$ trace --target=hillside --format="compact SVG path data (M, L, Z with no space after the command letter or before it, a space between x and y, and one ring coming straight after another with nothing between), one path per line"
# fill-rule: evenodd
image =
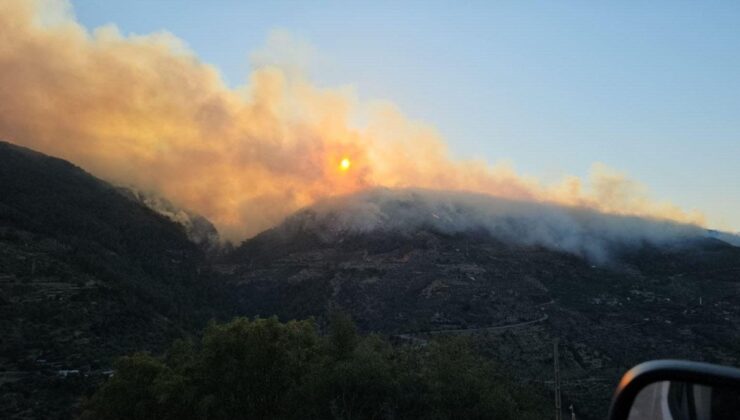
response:
M218 237L209 221L175 207L165 199L111 186L70 163L6 143L0 143L0 335L0 418L70 418L82 394L88 394L110 375L113 358L141 350L160 354L166 342L198 332L209 318L278 315L283 321L314 316L324 329L326 314L336 309L349 312L362 332L381 332L397 343L424 347L440 336L469 335L481 352L519 380L523 390L552 387L553 343L559 341L565 408L573 403L579 418L603 418L616 380L629 367L645 359L671 357L740 365L740 249L723 240L737 237L670 222L606 215L584 209L514 201L461 192L375 189L320 202L289 217L285 222L246 241L234 250L213 247Z
M0 336L0 418L65 418L77 398L107 374L113 358L135 350L156 350L169 341L199 327L225 305L209 282L198 274L204 261L202 251L188 239L183 227L124 196L115 188L67 162L0 141ZM211 304L217 298L220 305Z
M397 197L374 207L378 219L388 223L357 229L344 209L310 208L287 220L284 224L245 242L222 269L232 272L242 314L278 314L284 319L319 316L330 307L339 307L351 312L361 329L386 332L400 339L421 343L438 335L463 334L475 336L482 349L511 369L525 383L552 385L552 356L554 340L559 340L564 394L581 418L603 418L618 377L630 366L650 358L684 358L736 365L740 363L740 343L736 335L740 322L740 249L691 229L653 241L645 237L632 241L604 242L612 254L600 262L558 248L555 244L512 243L484 226L446 229L425 220L414 226L398 221L401 216L387 210L401 208L404 213L422 214L417 200ZM464 206L452 207L469 220ZM359 195L361 203L377 196ZM389 223L400 227L387 229Z

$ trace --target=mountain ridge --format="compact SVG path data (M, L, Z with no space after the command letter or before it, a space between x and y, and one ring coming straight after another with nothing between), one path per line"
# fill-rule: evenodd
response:
M34 417L68 418L76 398L103 377L114 357L136 350L157 351L172 340L196 330L210 318L220 316L219 305L213 305L214 299L227 306L217 289L199 273L205 263L203 252L189 239L181 226L123 195L113 186L92 176L71 163L0 141L0 332L4 338L0 343L0 418L30 412Z
M309 207L278 226L242 243L229 258L228 271L240 314L278 314L281 319L319 317L333 307L350 312L361 330L385 333L416 345L442 335L471 335L490 356L513 370L524 383L541 384L551 380L552 342L560 341L564 394L577 407L582 418L603 418L614 386L624 371L643 360L662 358L694 359L732 365L740 364L740 343L734 338L740 323L740 249L705 233L701 228L690 228L696 235L677 235L677 241L619 241L609 258L597 261L562 248L538 243L512 242L485 229L445 230L419 223L408 229L346 229L346 216Z
M161 352L163 343L195 334L209 318L276 316L283 320L315 317L321 325L327 313L340 308L352 316L361 331L380 333L416 345L447 335L469 335L488 356L510 369L526 385L549 386L553 341L560 341L564 397L577 406L582 418L602 418L618 376L637 362L653 358L682 358L740 365L740 346L735 333L740 327L740 249L721 240L723 236L696 227L520 203L462 193L378 189L332 199L300 211L277 226L243 242L231 252L210 254L193 242L184 227L136 198L64 161L0 141L0 330L7 339L0 342L0 417L70 418L78 398L106 377L113 357L135 351ZM581 244L595 237L604 252L589 252ZM563 235L573 226L579 234Z

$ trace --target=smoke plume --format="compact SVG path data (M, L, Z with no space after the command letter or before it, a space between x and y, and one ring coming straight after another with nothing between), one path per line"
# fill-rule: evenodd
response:
M3 0L0 4L0 138L69 160L111 182L161 194L180 206L196 211L213 221L226 238L243 239L277 223L291 212L325 197L358 191L370 187L416 187L479 192L507 198L580 206L605 212L701 223L700 215L686 213L671 204L651 200L642 186L603 166L595 165L588 181L571 177L556 185L544 185L534 179L522 177L507 165L452 159L443 140L432 127L409 119L389 103L360 104L350 89L317 88L297 71L276 66L267 53L242 87L235 89L227 87L216 69L199 60L178 38L165 32L141 36L123 36L114 25L88 31L76 22L68 4L60 1Z
M631 216L611 215L583 208L500 198L489 195L455 191L443 191L412 188L408 189L375 188L348 195L325 199L289 217L279 229L313 232L325 242L334 243L349 235L373 232L387 232L412 234L422 228L445 234L451 234L484 231L502 242L526 246L539 246L584 257L593 262L601 263L609 261L619 252L645 245L667 246L682 246L694 239L713 236L707 231L695 225Z

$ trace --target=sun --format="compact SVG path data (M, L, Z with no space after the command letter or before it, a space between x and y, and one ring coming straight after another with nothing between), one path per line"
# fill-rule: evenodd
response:
M350 168L351 164L351 163L350 159L346 158L343 158L340 162L339 166L340 170L345 171L346 171Z

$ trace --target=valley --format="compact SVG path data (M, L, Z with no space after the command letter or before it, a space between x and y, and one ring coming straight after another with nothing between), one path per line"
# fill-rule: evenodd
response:
M447 230L428 223L401 229L345 229L330 216L305 211L235 247L215 250L210 240L206 249L194 242L188 228L150 209L136 196L97 179L66 162L0 142L0 359L0 415L4 418L72 418L83 396L88 395L111 375L115 358L143 350L159 355L173 339L197 337L209 320L225 321L237 316L266 318L275 315L282 321L314 317L320 329L325 328L327 314L337 310L350 314L361 333L377 333L398 344L423 347L449 336L468 336L478 352L502 367L520 386L551 393L554 388L553 349L558 342L564 410L572 405L579 419L604 418L612 392L621 374L635 363L656 358L690 359L740 366L740 249L709 235L668 242L620 242L600 261L546 244L511 242L481 227ZM213 229L199 217L200 237L213 238ZM405 212L414 211L414 205L400 201ZM167 214L180 214L168 203ZM519 220L506 229L521 229ZM451 214L468 214L456 207Z

